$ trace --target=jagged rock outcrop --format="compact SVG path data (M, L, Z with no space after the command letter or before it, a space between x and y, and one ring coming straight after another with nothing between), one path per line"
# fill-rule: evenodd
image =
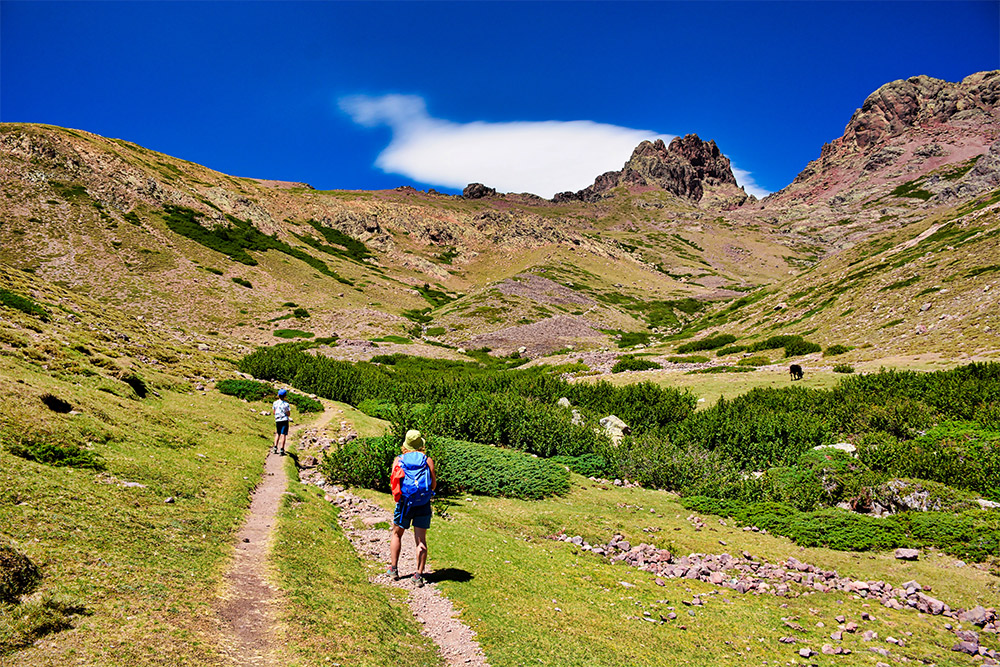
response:
M738 188L729 160L723 155L714 141L703 141L695 133L673 139L668 146L661 139L641 142L621 171L607 172L597 177L593 185L580 191L559 193L552 199L556 203L575 200L591 202L599 200L616 187L649 187L658 188L696 202L701 200L705 193L705 188L728 185Z
M497 196L497 191L493 188L488 187L480 183L471 183L464 188L462 194L463 198L470 199L478 199L486 197Z

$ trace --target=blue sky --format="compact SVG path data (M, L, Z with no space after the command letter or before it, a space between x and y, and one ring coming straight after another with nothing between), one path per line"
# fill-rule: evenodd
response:
M741 171L740 179L765 193L786 186L827 141L840 136L853 111L882 83L921 74L956 81L976 71L1000 68L1000 2L458 2L41 2L1 0L0 5L0 121L51 123L127 140L234 175L308 182L318 188L375 189L406 184L449 191L476 179L500 189L540 193L585 187L602 171L620 168L639 138L693 133L715 141Z

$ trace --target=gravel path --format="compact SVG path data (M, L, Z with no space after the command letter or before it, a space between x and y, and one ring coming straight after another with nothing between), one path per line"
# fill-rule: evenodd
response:
M337 487L330 487L316 472L302 471L302 482L319 485L327 491L326 499L340 507L339 523L359 555L382 565L383 572L372 578L373 583L398 587L409 591L409 604L414 615L422 627L422 634L430 638L438 645L447 665L451 667L488 667L488 663L471 629L459 620L451 603L438 589L434 582L449 576L446 571L435 572L431 567L434 550L434 535L433 522L428 534L429 555L425 587L419 588L413 582L411 576L415 570L415 547L411 530L404 535L399 563L400 581L392 581L383 571L388 568L390 530L374 527L379 524L391 524L391 513L372 503Z

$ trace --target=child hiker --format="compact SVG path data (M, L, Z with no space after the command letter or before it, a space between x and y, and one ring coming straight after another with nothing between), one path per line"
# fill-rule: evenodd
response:
M403 535L412 522L416 553L416 571L412 579L419 588L424 585L423 575L427 558L426 533L430 525L432 512L430 502L437 484L433 461L424 454L425 442L418 430L408 430L400 454L394 460L390 479L394 498L397 502L393 518L390 547L391 564L387 573L394 581L399 579L398 563Z
M285 456L285 448L289 426L291 419L291 405L284 399L287 393L287 389L281 388L278 393L278 399L273 403L272 410L275 418L276 432L273 449L273 453L278 454L280 445L280 455Z

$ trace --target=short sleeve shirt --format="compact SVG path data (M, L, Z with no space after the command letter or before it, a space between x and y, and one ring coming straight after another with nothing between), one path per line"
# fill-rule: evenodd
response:
M280 398L273 403L273 411L276 422L288 421L290 417L290 404L282 399Z

